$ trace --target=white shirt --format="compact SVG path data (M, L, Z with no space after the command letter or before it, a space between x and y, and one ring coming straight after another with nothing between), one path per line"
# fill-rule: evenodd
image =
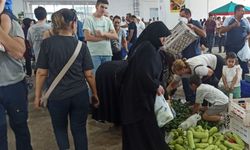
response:
M145 29L145 25L141 20L140 22L136 24L137 28L137 37L139 37L139 36L143 31Z
M197 103L202 104L204 99L213 105L224 105L228 103L229 102L229 98L221 91L213 86L206 84L202 84L197 88L196 93L196 98L195 103Z
M222 26L222 22L218 20L214 21L216 22L216 28L220 28Z
M240 85L240 81L242 77L242 70L240 66L241 65L235 65L234 67L230 68L227 67L229 66L223 66L223 70L222 72L226 79L227 84L229 87L232 83L233 79L234 78L236 74L236 70L238 69L239 70L238 75L238 79L234 87L239 87ZM221 86L221 82L223 86L223 82L221 78L219 86L220 84Z
M195 74L201 77L202 78L203 76L207 76L208 72L208 66L212 68L211 69L215 70L216 69L217 61L217 57L215 55L211 54L201 54L203 55L196 56L188 59L187 62L189 65L192 73L190 74L194 75ZM180 81L182 77L183 78L188 78L192 75L185 74L187 75L177 76L179 75L174 75L174 81ZM198 66L198 65L202 65L203 66ZM195 67L195 71L194 73L194 69ZM199 67L196 67L197 66Z

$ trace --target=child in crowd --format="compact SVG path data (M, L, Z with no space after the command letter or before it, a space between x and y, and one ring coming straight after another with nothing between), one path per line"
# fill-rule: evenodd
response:
M226 64L228 65L223 66L222 77L219 85L224 92L228 95L231 93L233 94L233 98L239 98L241 97L241 93L240 82L242 74L242 70L240 66L240 65L237 64L237 57L235 53L233 52L228 52L226 56Z
M224 120L222 113L226 111L228 107L229 99L223 92L213 86L206 84L202 84L201 81L200 77L196 75L192 75L194 76L191 76L189 81L191 88L195 93L196 91L196 96L195 103L193 109L193 113L199 112L201 104L202 104L204 99L210 103L211 105L204 113L202 117L203 117L204 120L216 122L219 121Z

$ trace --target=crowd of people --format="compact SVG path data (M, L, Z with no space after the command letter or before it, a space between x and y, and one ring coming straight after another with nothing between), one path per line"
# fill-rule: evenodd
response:
M114 16L107 16L107 10L110 3L106 0L97 0L95 12L89 16L82 22L78 20L77 13L74 9L61 9L53 13L51 19L51 25L46 23L47 14L46 9L39 6L34 11L37 22L29 18L22 19L22 29L12 12L12 0L1 0L0 5L1 16L0 37L0 69L0 150L8 150L6 113L9 117L10 125L14 132L16 139L16 150L31 150L32 146L27 122L28 116L26 76L32 77L31 59L35 59L35 94L34 107L38 109L41 105L42 91L51 86L78 47L80 41L80 51L73 63L49 96L47 105L59 150L66 150L70 148L68 137L68 118L76 150L88 150L88 144L86 126L90 105L92 103L93 119L103 122L107 121L122 127L122 150L166 150L170 149L165 142L163 130L158 127L154 109L155 95L164 95L167 99L171 96L182 81L186 101L193 106L193 114L203 110L203 119L216 122L224 120L223 112L227 110L229 99L229 95L233 94L233 98L241 98L240 80L249 72L247 61L241 59L237 55L244 45L248 43L250 28L248 20L244 18L244 5L235 6L234 16L226 18L222 22L220 17L215 18L210 15L208 19L202 22L192 19L191 11L187 8L181 8L179 15L181 20L186 20L188 25L199 37L181 52L181 58L177 59L174 55L164 50L166 39L171 33L165 24L157 19L149 23L145 23L140 17L127 13L126 17ZM220 51L222 53L222 45L225 49L226 59L216 54L211 54L215 38L217 39ZM203 45L208 46L208 53L203 55L201 51ZM23 63L25 57L25 70ZM208 109L208 102L211 106Z

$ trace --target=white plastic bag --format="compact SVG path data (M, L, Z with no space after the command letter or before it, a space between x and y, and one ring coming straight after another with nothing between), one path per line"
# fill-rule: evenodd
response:
M170 107L169 106L163 95L158 96L157 94L156 96L154 107L154 109L157 121L159 127L162 127L172 120L174 117Z
M244 62L248 62L250 59L250 49L248 44L248 40L246 40L245 44L241 50L237 53L237 55L240 59L240 60Z
M195 114L191 116L178 126L184 130L187 130L188 128L196 126L198 121L201 120L201 116L199 114Z

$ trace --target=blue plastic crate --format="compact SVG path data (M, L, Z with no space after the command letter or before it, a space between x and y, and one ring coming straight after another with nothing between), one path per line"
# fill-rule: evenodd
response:
M245 74L245 80L250 83L250 74Z
M244 80L241 80L241 97L250 97L250 83Z

